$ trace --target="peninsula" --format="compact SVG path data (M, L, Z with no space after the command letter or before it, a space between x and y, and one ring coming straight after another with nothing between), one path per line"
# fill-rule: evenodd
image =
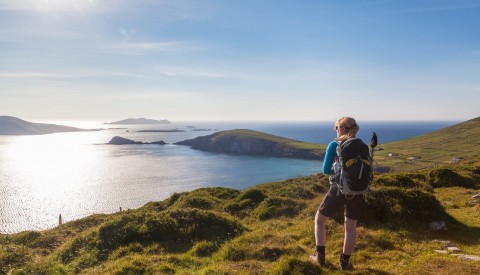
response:
M234 154L249 155L257 155L317 160L322 160L325 152L326 145L310 143L289 139L256 131L244 129L236 129L238 130L221 131L207 136L203 136L175 143L175 144L191 146L191 148L210 152Z
M158 120L142 118L130 118L122 120L113 122L107 122L103 124L116 125L128 125L147 124L171 124L171 122L167 120Z
M84 129L67 126L53 124L39 123L34 123L23 120L15 117L9 116L0 116L0 135L38 135L55 133L64 132L92 131L98 131L103 129Z

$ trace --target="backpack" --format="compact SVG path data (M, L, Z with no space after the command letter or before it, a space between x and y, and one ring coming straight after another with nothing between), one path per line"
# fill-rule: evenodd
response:
M369 191L369 188L373 178L373 160L371 155L370 155L368 146L359 138L350 138L339 143L337 147L337 154L339 157L338 161L334 163L334 174L331 179L332 182L337 185L338 189L338 196L340 192L346 196L352 198L356 195L363 194Z

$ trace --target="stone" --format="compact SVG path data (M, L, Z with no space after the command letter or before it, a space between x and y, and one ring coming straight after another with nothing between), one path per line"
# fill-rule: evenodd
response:
M455 254L457 254L461 252L461 251L458 247L452 246L448 247L447 248L447 249L450 253Z
M466 261L480 261L480 257L475 255L469 255L461 254L457 254L459 255L455 255L459 258Z
M434 231L447 230L446 225L444 221L435 221L430 223L429 228Z

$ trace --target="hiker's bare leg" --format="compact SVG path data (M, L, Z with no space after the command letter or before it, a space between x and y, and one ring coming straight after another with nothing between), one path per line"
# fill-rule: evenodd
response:
M325 226L328 219L329 218L325 216L318 211L316 212L315 221L315 236L316 246L325 246L326 240L326 230Z
M356 239L356 232L357 220L353 220L346 217L345 218L345 224L344 222L345 228L345 236L344 240L343 253L347 255L351 255L353 251Z

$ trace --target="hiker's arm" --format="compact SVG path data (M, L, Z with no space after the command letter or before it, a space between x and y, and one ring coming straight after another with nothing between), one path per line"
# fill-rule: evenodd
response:
M335 141L333 141L328 145L324 159L322 170L323 174L333 174L332 165L334 163L335 157L337 157L336 149L338 145L339 144Z

